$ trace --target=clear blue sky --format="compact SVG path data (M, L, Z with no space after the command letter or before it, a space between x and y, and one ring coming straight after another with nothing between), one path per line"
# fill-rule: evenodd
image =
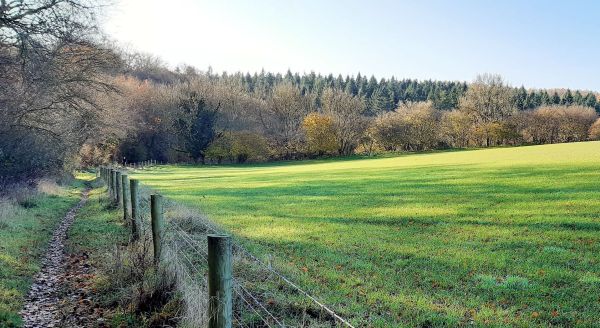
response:
M471 81L477 73L500 73L511 85L538 88L561 87L600 91L600 1L416 1L238 0L222 1L200 0L117 0L116 6L106 14L105 27L110 35L135 49L156 54L172 65L187 63L202 68L212 66L215 71L285 71L311 72L374 75L379 78L386 77Z

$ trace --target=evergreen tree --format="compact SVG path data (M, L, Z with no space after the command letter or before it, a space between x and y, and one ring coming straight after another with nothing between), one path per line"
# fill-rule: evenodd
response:
M404 94L404 101L417 101L417 96L418 94L416 88L411 80L407 86L405 91Z
M295 82L293 75L290 69L288 69L284 77L284 80L288 82L293 83Z
M546 90L543 90L540 94L540 105L549 105L551 101L550 97Z
M368 111L372 114L376 114L381 113L387 111L387 103L389 99L383 92L382 88L377 87L373 92L371 96L368 101Z
M584 101L584 99L582 95L579 90L576 90L576 91L573 97L573 103L577 105L582 105Z
M354 79L354 78L347 77L346 81L345 90L348 93L353 95L357 95L358 93L358 88L355 80Z
M524 86L521 86L515 93L515 97L514 95L515 101L515 106L516 106L518 110L523 110L527 108L528 108L529 104L530 96L528 100L528 94Z
M364 95L367 98L371 98L371 96L378 86L378 83L375 77L373 76L371 76L371 77L368 81Z
M552 96L550 100L550 104L557 105L561 103L561 99L557 92L555 91Z
M569 88L563 96L561 100L560 104L563 105L569 106L573 104L573 96Z
M334 87L337 88L339 90L343 90L345 89L345 85L344 80L341 74L340 73L336 79L335 78Z
M586 96L584 101L584 105L586 106L593 107L595 108L597 104L597 100L595 95L591 92L589 92Z

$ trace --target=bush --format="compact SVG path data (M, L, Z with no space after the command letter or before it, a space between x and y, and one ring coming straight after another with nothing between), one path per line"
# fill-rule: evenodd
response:
M321 156L325 154L330 154L336 152L337 148L335 129L333 120L330 116L318 113L311 113L304 118L302 126L307 142L307 152Z
M206 152L206 158L215 161L220 164L225 160L231 162L244 163L249 161L254 162L262 161L266 160L269 152L268 146L265 138L259 134L251 132L226 132L209 146Z
M591 126L597 118L597 114L593 108L581 106L544 106L527 113L525 117L525 126L522 132L523 136L527 141L540 144L548 143L583 141L588 138Z
M435 148L440 140L438 126L440 114L437 110L435 110L430 102L421 102L419 103L403 103L396 111L381 115L374 120L371 127L373 135L378 144L387 150L423 150Z
M600 119L597 119L592 125L589 130L589 138L592 140L600 140Z

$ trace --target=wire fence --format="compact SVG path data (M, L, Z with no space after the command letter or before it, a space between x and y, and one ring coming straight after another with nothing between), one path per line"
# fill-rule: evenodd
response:
M239 327L353 327L353 325L324 303L277 270L270 259L265 261L248 251L236 237L232 235L233 295L233 326ZM166 264L176 277L178 286L185 304L185 314L182 319L183 325L193 327L206 326L208 319L207 311L208 279L208 254L207 235L212 234L228 234L225 230L209 220L203 215L166 197L163 205L164 209L165 225L163 244ZM154 192L142 184L139 191L139 214L142 237L151 235L151 223L150 195ZM152 170L150 165L133 165L126 169L134 171L141 170Z

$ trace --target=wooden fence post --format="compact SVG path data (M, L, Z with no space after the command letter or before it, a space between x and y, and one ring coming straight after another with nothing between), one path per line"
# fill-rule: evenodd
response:
M108 189L109 192L110 190L108 176L109 168L107 167L105 167L105 173L104 171L105 175L104 177L105 179L105 183Z
M230 237L225 235L208 235L208 278L209 300L209 328L228 328L232 327L232 267L231 259L232 255Z
M162 196L154 193L151 197L151 223L153 240L154 254L154 260L155 264L159 264L162 259L162 248L163 226L163 215Z
M111 184L111 195L114 201L115 199L116 201L116 170L113 168L111 171L111 178L110 176Z
M135 179L131 179L130 182L131 216L132 237L133 241L138 239L141 233L140 228L141 228L141 224L138 211L139 211L139 181Z
M116 189L115 187L116 193L117 198L116 196L118 206L122 206L123 204L123 200L122 183L121 179L122 173L121 171L116 171L116 185L115 183Z
M131 219L130 212L131 208L130 197L130 192L129 188L130 186L129 179L127 174L122 174L121 179L123 206L123 219L127 225L131 224Z

